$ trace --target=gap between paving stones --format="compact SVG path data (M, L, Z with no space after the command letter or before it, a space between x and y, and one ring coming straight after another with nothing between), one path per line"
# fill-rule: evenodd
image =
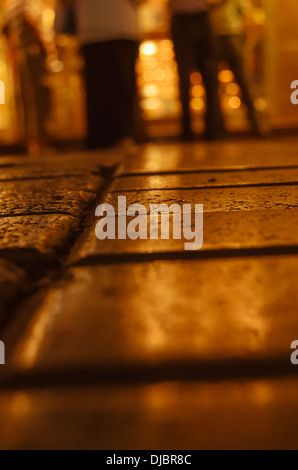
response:
M64 211L33 212L28 212L10 215L0 215L0 220L5 218L18 219L22 217L26 217L58 215L66 216L69 220L68 232L62 243L64 245L58 247L56 255L42 252L30 248L0 249L0 328L2 329L14 318L16 310L20 308L22 303L26 298L60 277L64 262L67 258L73 246L84 231L87 225L94 204L98 205L98 197L103 200L113 180L118 167L113 167L99 168L98 176L104 172L104 184L95 191L86 191L90 194L94 194L94 198L84 208L84 212L77 222L75 217ZM5 167L13 167L14 165L5 165ZM35 180L44 178L33 178ZM26 181L30 180L32 178L27 178Z
M277 246L264 247L226 249L198 251L165 251L146 253L132 253L134 252L111 254L99 254L89 255L79 260L73 262L68 265L68 267L83 267L101 265L117 265L129 263L142 263L160 261L171 261L188 260L192 261L214 259L241 258L279 256L289 256L298 255L298 245L288 246Z
M140 192L165 191L183 191L188 190L207 189L205 190L214 189L229 189L246 188L265 187L296 186L298 185L298 181L293 181L289 182L257 183L249 183L229 184L207 185L200 185L184 187L160 188L144 188L139 189L113 190L109 193L114 194L132 193L137 191Z
M54 389L58 387L69 388L83 384L84 387L101 386L105 387L126 385L163 383L164 382L215 383L225 381L267 379L297 377L297 371L288 360L289 357L273 356L269 358L238 358L210 360L179 360L135 363L131 362L125 364L109 363L104 366L97 365L66 367L51 369L28 371L24 373L20 371L8 373L0 377L0 384L1 390L33 389Z
M253 171L255 172L267 170L285 170L298 169L298 165L283 165L281 166L227 166L222 168L218 167L208 167L199 169L197 168L174 170L162 171L164 170L148 171L124 171L116 176L118 178L122 178L142 176L169 175L193 174L216 173L234 172L249 171Z

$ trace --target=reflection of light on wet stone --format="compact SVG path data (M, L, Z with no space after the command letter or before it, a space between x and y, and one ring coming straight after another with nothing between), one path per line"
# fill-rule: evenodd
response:
M12 413L18 417L26 415L29 412L30 408L30 400L27 394L26 394L22 392L18 392L13 395L11 403L11 409Z

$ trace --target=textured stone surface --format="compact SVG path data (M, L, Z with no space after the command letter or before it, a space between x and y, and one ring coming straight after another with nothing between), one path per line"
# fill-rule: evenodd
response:
M103 150L86 151L64 152L62 153L58 151L43 157L15 156L0 156L0 172L2 169L25 166L35 168L33 167L47 168L60 174L62 168L82 169L85 172L90 171L94 168L98 168L98 165L108 167L112 165L116 165L123 162L125 156L123 151L120 149L107 149Z
M78 228L78 219L69 216L49 215L34 216L5 218L0 219L0 258L5 258L25 267L32 274L34 270L45 270L48 264L57 261L57 258L67 247Z
M176 204L204 204L204 212L239 211L243 211L277 209L288 209L298 207L298 186L280 186L278 187L260 187L246 188L248 187L215 189L176 190L160 191L156 190L140 192L136 191L127 193L127 205L140 203L146 206L148 211L150 208L150 204L159 204L164 203L169 205ZM118 210L118 194L111 193L106 197L105 202L112 204L115 209Z
M53 162L44 162L44 164L37 164L35 163L31 165L19 165L7 168L0 169L0 183L11 181L37 180L64 178L69 178L70 186L73 186L73 182L76 182L75 177L79 177L82 185L88 185L91 178L91 185L92 183L92 179L97 183L92 177L92 174L98 174L99 176L100 170L99 165L93 164L86 167L86 165L74 165L72 162L60 164Z
M1 218L5 217L21 215L26 215L47 214L52 213L70 215L79 217L87 206L95 199L95 190L99 191L102 184L102 179L96 176L90 177L87 183L81 182L81 177L65 178L60 178L56 180L41 180L10 182L1 183L0 189L1 211Z
M205 376L208 362L216 365L218 372L228 374L236 365L239 374L246 374L247 361L258 368L258 361L265 363L264 373L287 373L290 365L290 346L295 337L298 327L297 311L298 297L297 287L298 275L298 257L293 257L260 258L195 261L168 261L78 268L71 270L72 278L68 275L66 280L49 292L35 313L10 361L11 365L22 371L47 371L98 368L99 377L104 378L104 373L112 374L113 367L123 366L125 380L129 380L129 374L134 374L134 364L146 375L146 367L154 372L154 368L178 363L171 370L175 377L184 372L183 364L190 361L197 365L192 371L194 378Z
M1 393L0 398L0 448L19 449L67 448L130 449L152 448L167 449L211 448L238 449L298 449L296 427L298 415L296 368L290 363L291 343L297 339L298 271L297 240L298 226L297 183L298 167L297 138L291 142L281 141L152 146L142 148L138 156L129 160L123 173L150 176L116 178L112 191L127 191L127 204L142 203L148 208L151 203L204 204L204 248L195 255L211 259L183 259L183 244L176 241L97 241L92 227L88 229L74 250L67 269L61 271L58 282L26 300L15 319L5 330L2 337L7 346L6 366L0 370ZM79 221L98 196L103 183L98 175L101 166L113 166L121 154L116 151L102 157L94 153L83 160L81 156L68 155L63 162L54 156L45 163L0 158L0 256L17 261L28 269L36 255L42 261L56 257L69 246ZM9 304L16 299L26 284L25 273L5 261L0 261L0 314L9 314ZM107 195L106 201L117 206L117 192ZM220 167L242 170L217 172ZM102 174L111 177L111 169L105 169ZM264 167L253 171L246 167ZM167 176L153 173L170 172ZM192 168L200 171L191 175Z
M284 211L280 210L206 213L203 220L204 241L201 252L211 251L218 252L225 250L273 249L284 249L288 247L298 247L298 209ZM128 238L124 240L108 240L100 241L96 238L95 231L96 224L84 234L72 255L71 262L77 262L85 258L103 255L129 255L176 252L183 251L186 240L173 240L173 236L168 240L151 240L148 235L148 240L132 240ZM170 217L170 232L172 229L173 217ZM147 223L148 228L150 220L148 216ZM127 224L132 219L128 218ZM159 227L159 238L161 232Z
M210 144L199 143L193 144L179 144L151 145L144 147L143 152L135 158L128 161L126 166L124 172L128 174L135 173L153 173L177 171L205 168L222 168L232 166L255 166L260 167L265 166L298 165L297 146L297 138L286 138L267 141L238 141L218 142Z
M15 302L20 294L25 291L27 284L27 280L25 272L11 263L0 259L0 323L7 318L9 314L9 310L11 305Z
M221 171L210 172L184 173L173 175L162 175L160 174L148 176L134 176L119 178L114 181L109 191L113 191L117 192L121 191L162 189L183 188L212 187L237 185L235 186L250 185L274 185L280 183L298 184L298 169L288 168L290 169L280 169L248 171L244 170L223 172Z
M74 449L131 450L158 449L162 450L217 449L241 450L268 449L272 450L283 449L297 450L298 390L297 380L265 381L227 382L216 384L192 384L172 383L133 387L103 388L83 388L52 390L23 391L4 393L0 395L0 417L2 425L0 431L0 449L27 449L31 450L48 449ZM104 463L99 455L98 464Z

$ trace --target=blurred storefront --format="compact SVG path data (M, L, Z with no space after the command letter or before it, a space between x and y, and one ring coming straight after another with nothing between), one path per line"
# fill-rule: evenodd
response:
M246 60L247 71L254 88L256 99L255 105L259 110L268 114L273 127L280 128L295 127L298 123L298 110L290 102L290 83L298 77L298 65L296 61L298 46L298 39L295 25L298 8L296 0L252 0L253 9L247 23ZM146 0L139 7L139 16L142 34L139 59L136 67L141 113L149 137L172 136L179 134L179 118L181 111L179 96L177 69L169 30L170 22L167 6L169 0ZM62 35L57 38L58 61L48 74L47 83L53 91L53 99L51 117L48 127L48 131L54 140L67 140L82 139L85 134L85 117L83 75L83 61L79 53L79 47L75 38ZM22 137L22 130L19 124L22 111L18 96L18 78L11 65L11 60L5 39L0 37L0 79L6 84L6 105L0 107L0 144L5 145L17 143ZM228 129L232 131L241 131L246 129L245 109L242 103L240 90L226 64L221 63L219 72L220 94ZM191 107L196 131L200 133L203 128L203 114L205 110L205 93L200 74L194 70L191 76ZM46 34L53 35L55 0L44 0L42 27ZM0 6L0 16L3 20L3 6Z
M49 71L46 77L46 84L52 91L52 99L51 114L47 130L54 141L62 141L83 139L86 130L83 78L83 70L84 64L79 52L79 48L76 38L69 36L60 36L56 39L58 57L51 57L49 65ZM13 66L14 61L4 36L0 36L0 78L5 84L5 91L6 105L0 107L0 145L13 145L22 140L24 132L23 125L23 111L20 96L20 85L18 75ZM49 41L54 41L55 0L42 0L43 7L41 28ZM3 25L4 17L4 8L2 4L0 11L0 25Z

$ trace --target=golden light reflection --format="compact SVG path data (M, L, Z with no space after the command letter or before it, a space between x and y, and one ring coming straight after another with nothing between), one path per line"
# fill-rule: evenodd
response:
M165 73L163 69L158 69L154 72L154 76L155 80L159 81L163 81L165 78Z
M229 83L226 88L226 92L230 95L236 96L237 95L240 93L240 87L235 83Z
M64 48L62 47L67 47L69 44L69 37L66 35L59 35L56 40L56 42L58 46Z
M193 96L196 98L200 98L204 96L205 95L205 91L203 86L199 85L194 85L196 86L193 86L191 91Z
M145 85L142 91L142 95L145 97L156 97L158 94L159 90L157 86L153 84L147 84L149 85Z
M235 97L230 98L229 100L229 104L230 108L235 109L235 110L240 108L242 103L241 104L241 100L240 98L235 96Z
M234 75L232 71L228 70L223 70L218 74L218 78L221 83L229 83L234 80Z
M11 403L11 410L12 414L18 417L20 417L26 415L30 410L30 401L29 397L26 393L20 392L18 392L13 395Z
M30 333L26 336L17 349L15 355L16 362L24 369L34 367L39 352L45 342L45 336L49 329L49 327L55 316L56 312L59 312L60 300L62 296L62 292L56 291L50 298L45 301L43 309L42 307L37 318L36 317L29 327ZM51 315L48 314L50 310Z
M141 107L145 110L153 111L161 108L161 102L159 99L153 98L151 98L147 100L143 100L141 103Z
M152 82L154 79L154 75L152 71L151 71L148 70L144 72L143 77L144 81L148 82Z
M257 382L253 384L252 383L251 395L251 399L257 406L262 407L266 406L271 403L271 402L274 398L274 392L272 388L272 386L267 383L263 382Z
M254 105L255 103L255 107L258 111L262 112L266 110L268 106L266 99L262 98L259 98L255 100Z
M193 100L192 98L190 105L192 110L193 109L195 111L202 111L204 109L205 103L203 99L199 98L194 98Z
M192 84L194 85L198 85L202 83L203 82L202 75L198 72L193 72L191 75L190 79Z
M140 49L140 55L147 56L151 56L155 55L157 51L157 47L156 43L152 42L145 42L141 44Z
M53 9L51 8L45 8L42 15L42 19L44 27L49 30L53 27L55 18L55 13Z
M140 47L140 56L136 65L137 81L141 99L140 106L145 120L153 120L165 117L178 117L180 110L178 79L177 66L174 59L174 49L172 41L168 39L162 39L154 41L144 41Z

